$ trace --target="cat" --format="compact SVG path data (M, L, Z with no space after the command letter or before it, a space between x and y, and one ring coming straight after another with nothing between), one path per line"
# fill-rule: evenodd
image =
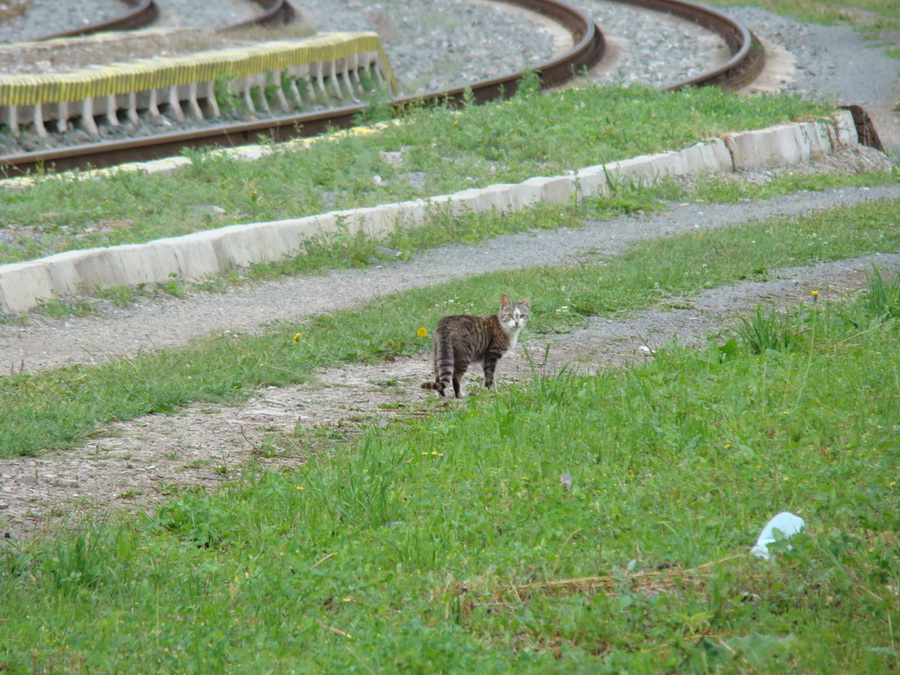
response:
M438 323L433 335L433 355L435 380L423 383L422 388L435 390L442 396L446 396L445 391L452 382L455 398L461 398L461 380L471 364L480 362L483 366L485 386L490 390L494 384L494 373L498 361L507 351L511 351L516 345L520 330L525 326L530 314L530 297L518 302L512 302L505 293L501 299L499 313L486 317L460 315L444 317Z

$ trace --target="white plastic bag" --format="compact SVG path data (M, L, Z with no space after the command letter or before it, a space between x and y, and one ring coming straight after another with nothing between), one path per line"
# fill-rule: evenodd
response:
M757 557L769 560L770 556L768 545L776 541L775 532L777 530L782 534L784 538L788 538L801 531L805 526L803 519L789 512L781 512L772 518L763 529L756 543L750 550L751 554Z

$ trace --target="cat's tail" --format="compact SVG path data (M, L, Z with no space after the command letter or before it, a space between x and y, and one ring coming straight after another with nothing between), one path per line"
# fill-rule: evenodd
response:
M444 386L442 383L433 381L428 381L421 384L421 388L425 389L434 390L438 392L442 397L444 394Z

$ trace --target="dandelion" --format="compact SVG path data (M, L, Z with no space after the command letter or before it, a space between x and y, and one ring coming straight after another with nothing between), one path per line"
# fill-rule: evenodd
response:
M815 290L811 291L811 293L814 303L817 299L819 294L819 291L818 290Z
M426 328L424 327L420 327L417 331L416 333L419 338L424 338L426 337L428 333Z
M302 337L302 333L298 332L296 333L295 333L293 337L293 341L294 343L298 343Z
M569 474L563 474L561 477L560 482L564 489L568 490L571 486L571 478Z

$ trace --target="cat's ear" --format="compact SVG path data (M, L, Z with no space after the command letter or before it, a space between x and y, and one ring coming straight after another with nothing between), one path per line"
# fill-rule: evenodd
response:
M529 307L530 309L530 296L527 296L520 304L524 305L525 307Z
M509 298L506 294L503 294L501 298L501 307L507 306L511 304L511 302Z

